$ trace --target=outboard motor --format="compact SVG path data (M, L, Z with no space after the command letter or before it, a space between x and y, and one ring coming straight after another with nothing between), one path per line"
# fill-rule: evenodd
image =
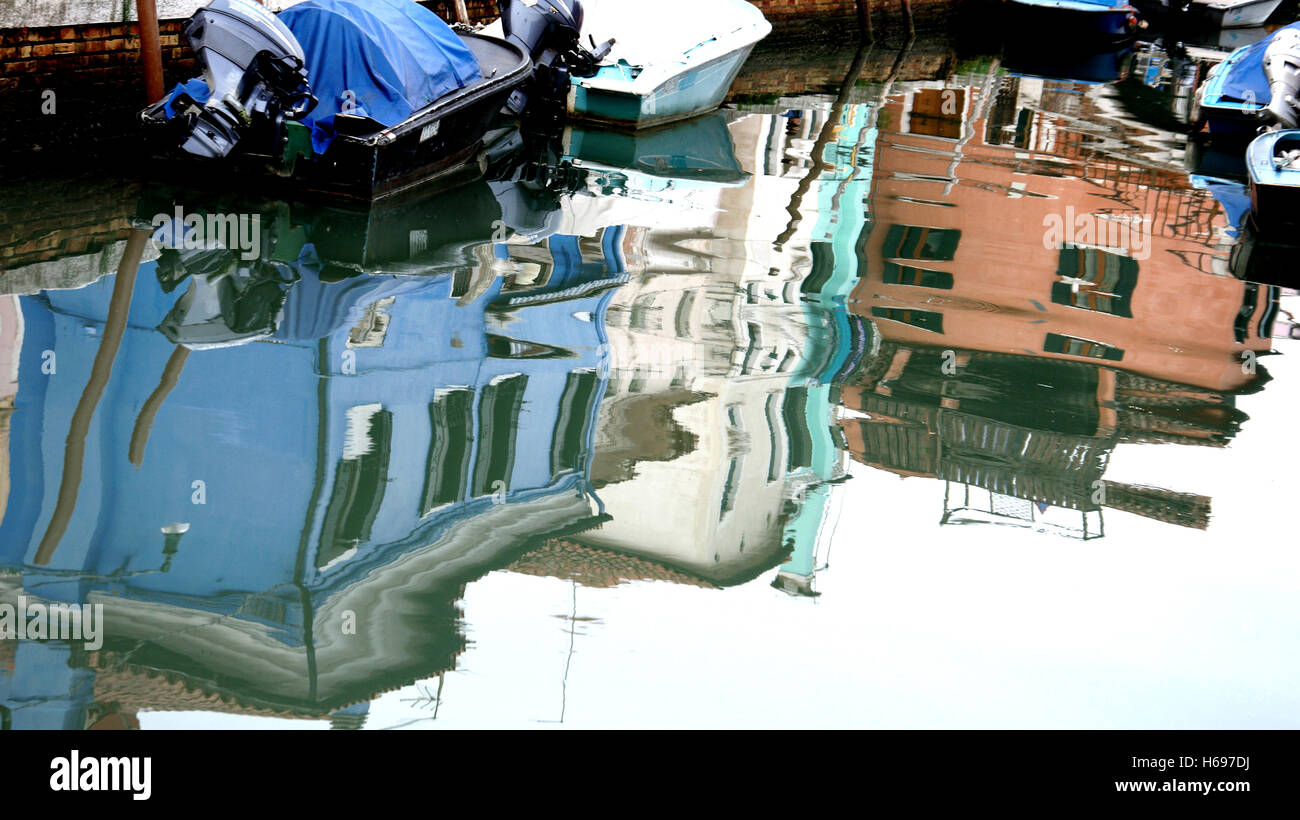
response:
M590 51L579 42L584 13L580 0L501 0L498 4L504 36L524 50L531 58L535 67L534 76L524 89L515 90L507 104L508 109L515 115L522 113L531 96L561 103L567 96L570 77L593 77L601 61L615 44L612 39L598 46L593 42Z
M183 92L146 109L141 116L147 122L161 122L168 119L166 108L169 102L183 133L182 150L197 156L213 158L226 157L243 138L253 135L255 147L265 152L278 150L283 121L304 118L317 105L309 87L303 49L289 29L264 7L251 0L215 0L196 12L182 28L199 60L210 95L202 104Z
M1285 28L1278 31L1265 51L1264 68L1270 86L1271 98L1264 115L1286 128L1296 128L1300 118L1300 29Z

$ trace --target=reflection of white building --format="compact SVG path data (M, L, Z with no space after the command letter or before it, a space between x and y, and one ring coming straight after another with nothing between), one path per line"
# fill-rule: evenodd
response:
M749 115L731 121L729 129L743 168L754 175L747 185L718 191L716 212L708 222L698 219L689 231L673 225L628 226L624 250L632 279L616 292L605 317L612 361L608 389L599 416L593 477L612 520L573 539L584 544L659 560L720 584L740 582L777 564L792 550L786 527L808 487L826 479L812 468L832 422L831 409L813 388L825 365L825 314L807 310L801 286L814 268L809 238L816 224L817 191L805 195L793 233L778 250L773 242L792 225L789 207L808 164L769 162L774 141L788 143L788 118Z

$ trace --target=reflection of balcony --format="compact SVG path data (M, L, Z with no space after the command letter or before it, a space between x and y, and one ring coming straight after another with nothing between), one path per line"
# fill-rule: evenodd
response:
M956 484L945 480L944 511L940 521L941 525L989 524L1024 528L1088 540L1104 537L1104 524L1101 510L1055 510L1046 504L992 491L965 483Z
M1205 528L1209 515L1209 498L1157 488L1118 484L1102 479L1112 450L1120 442L1152 441L1220 445L1234 435L1243 415L1233 407L1231 395L1134 375L1103 366L1035 357L952 350L949 358L937 347L902 347L886 341L873 360L865 363L842 390L842 402L854 416L841 423L854 459L899 475L943 479L949 486L944 523L989 522L1048 529L1087 539L1102 534L1101 509L1108 507L1183 526Z

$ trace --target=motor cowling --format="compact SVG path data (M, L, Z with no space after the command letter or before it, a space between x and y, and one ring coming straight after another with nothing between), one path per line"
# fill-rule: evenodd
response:
M200 63L210 95L203 104L184 94L171 102L173 110L184 120L182 150L197 156L215 158L227 156L240 141L252 136L257 148L268 153L278 148L284 120L299 120L313 109L317 100L312 96L301 46L290 30L264 7L250 0L215 0L196 12L182 28ZM145 119L160 119L163 102L143 112Z
M613 39L589 49L580 42L584 12L580 0L501 0L498 4L504 36L528 53L534 65L534 77L528 92L518 91L509 100L508 107L515 115L522 112L530 97L542 96L553 101L566 95L571 77L589 77L595 74L602 59L608 54L614 43Z
M1271 99L1265 110L1265 116L1286 128L1296 128L1300 120L1300 30L1286 28L1278 31L1265 51L1264 68L1270 87Z

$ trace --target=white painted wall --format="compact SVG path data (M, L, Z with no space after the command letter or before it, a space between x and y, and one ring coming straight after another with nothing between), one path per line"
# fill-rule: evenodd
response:
M135 0L0 0L0 28L64 26L129 22L137 19ZM188 18L195 10L207 4L207 0L156 0L160 20ZM263 4L273 11L280 11L302 0L266 0Z

